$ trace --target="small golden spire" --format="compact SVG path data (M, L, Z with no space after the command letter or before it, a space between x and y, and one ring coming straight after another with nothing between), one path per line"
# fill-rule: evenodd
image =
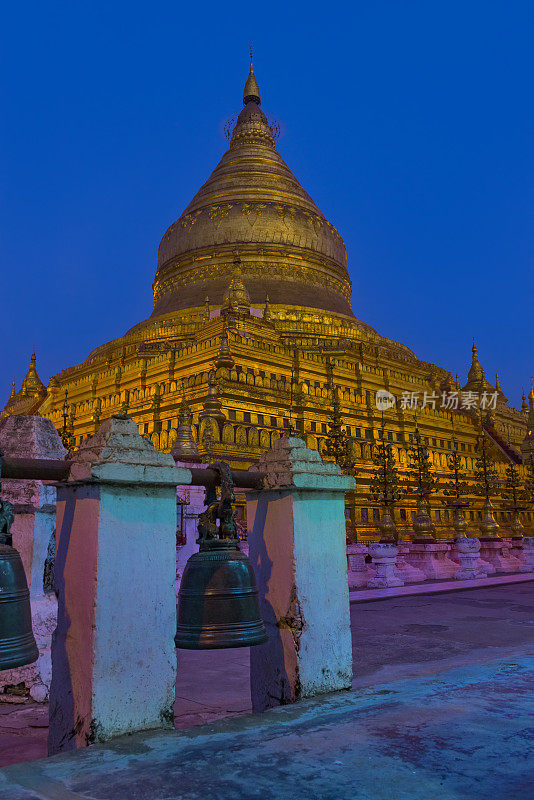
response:
M223 324L223 329L221 335L219 351L215 363L215 367L220 368L226 368L231 369L235 363L230 351L227 326L226 327L226 319Z
M179 410L178 418L177 435L171 450L171 454L176 461L192 460L196 461L200 460L199 452L192 433L192 414L184 393L183 392Z
M251 303L249 294L243 282L241 269L240 267L241 261L238 253L234 252L234 266L233 275L229 285L223 296L222 309L223 313L231 311L249 312Z
M263 316L264 321L269 322L272 320L272 314L271 310L270 305L269 295L267 293L266 298L265 305L264 309Z
M521 411L526 412L528 412L529 408L525 394L524 390L523 389L522 396L522 402Z
M46 393L46 389L39 377L36 368L36 359L35 348L34 348L31 356L29 368L22 382L21 391L24 395L37 395Z
M527 425L530 432L534 427L534 395L533 378L531 378L531 388L528 397L529 411L528 409Z
M207 396L203 404L204 408L200 415L202 417L211 417L217 420L225 421L226 417L222 411L222 403L219 399L218 394L216 375L216 371L213 367L208 374L208 391Z
M487 381L485 372L480 363L474 337L473 336L472 353L472 360L468 375L468 380L464 387L464 390L477 390L479 391L487 386Z
M15 381L13 381L12 384L12 388L9 400L12 400L16 395L15 385Z
M501 388L499 379L498 372L496 372L495 377L495 387L498 392L502 393L502 388Z
M261 97L259 87L254 74L252 56L253 58L252 49L252 43L250 46L250 63L249 74L244 88L243 97L243 105L247 105L247 103L252 102L256 103L259 107L261 103Z

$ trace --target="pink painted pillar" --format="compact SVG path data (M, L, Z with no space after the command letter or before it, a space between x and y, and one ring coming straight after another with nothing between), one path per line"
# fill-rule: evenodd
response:
M427 542L415 542L411 543L407 559L410 564L424 573L426 579L438 580L452 578L457 570L459 569L459 565L448 558L448 544L444 541L429 541Z
M85 746L133 731L155 728L172 728L176 662L174 639L176 629L175 568L176 538L176 485L190 482L191 472L176 467L170 455L156 452L152 444L138 434L136 423L122 414L105 421L96 435L85 441L74 455L68 481L58 487L56 553L56 585L58 592L58 620L52 643L52 682L50 698L49 754Z
M483 561L488 563L493 567L496 572L512 573L518 570L515 559L509 559L506 544L499 536L495 537L480 537L479 541L481 545L480 556Z
M409 563L408 558L410 550L410 541L400 540L397 542L398 552L395 568L395 572L398 574L405 584L419 582L426 580L426 576L421 570Z
M352 650L346 556L345 491L354 488L354 478L342 475L337 464L322 462L317 451L307 449L300 438L277 439L272 448L261 456L257 469L268 474L262 491L247 492L250 558L258 584L261 612L269 637L267 643L251 648L251 694L253 709L259 711L323 693L350 688L352 681Z

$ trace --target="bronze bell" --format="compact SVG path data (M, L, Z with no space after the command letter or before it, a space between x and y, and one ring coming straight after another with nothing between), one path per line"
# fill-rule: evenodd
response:
M10 527L13 520L13 507L10 503L0 500L0 670L10 669L35 662L39 655L38 649L33 634L31 622L31 611L28 586L20 554L12 545Z
M227 648L256 645L265 642L267 638L266 630L260 615L258 593L254 573L248 557L238 549L237 529L231 505L234 496L229 467L223 461L210 466L221 473L221 501L217 500L215 490L207 490L206 495L207 510L199 516L198 530L200 550L189 558L182 577L178 598L178 620L175 641L176 647L186 649L206 649Z

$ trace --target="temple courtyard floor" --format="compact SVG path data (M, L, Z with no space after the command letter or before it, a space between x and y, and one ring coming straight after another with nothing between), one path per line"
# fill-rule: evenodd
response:
M534 581L431 595L413 595L351 604L354 660L353 690L278 708L260 715L251 714L248 684L248 650L179 652L175 732L137 734L46 760L47 708L36 704L0 703L0 800L170 800L274 798L337 800L457 800L461 799L530 800L534 797L534 768L532 748L534 637Z

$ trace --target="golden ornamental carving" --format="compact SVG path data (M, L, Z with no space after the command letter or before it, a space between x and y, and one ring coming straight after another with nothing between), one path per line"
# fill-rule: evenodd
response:
M211 221L214 225L217 230L219 228L224 218L226 217L233 206L230 202L226 204L211 206L208 210L208 216Z
M351 285L349 281L326 274L307 265L298 267L292 265L289 270L285 264L271 262L257 268L242 266L242 271L245 282L247 278L278 280L293 282L309 282L333 292L340 294L346 299L350 301ZM227 277L229 268L227 264L199 266L183 272L178 275L162 279L154 285L154 297L156 301L167 294L185 286L190 286L192 283Z
M342 244L343 242L342 238L341 236L335 227L329 221L325 221L328 226L330 230L337 240L338 239Z
M180 222L182 226L186 231L187 235L188 234L202 212L199 210L194 212L188 213L181 217ZM173 230L171 228L169 231Z
M311 213L305 213L304 217L305 216L312 227L316 235L320 235L319 234L323 225L323 220L319 217Z
M245 216L251 227L254 225L258 218L267 207L267 204L263 203L243 203L242 208L242 212L244 216Z
M281 219L284 224L289 228L289 222L295 219L297 211L294 207L288 205L274 204L272 207L275 212Z
M335 227L323 217L308 210L277 202L240 202L238 203L220 203L182 215L178 222L169 227L164 237L164 242L172 247L172 240L176 240L177 233L176 228L179 222L188 237L194 225L205 215L217 231L229 216L231 211L235 209L234 214L240 212L246 219L252 228L259 216L268 213L279 218L287 229L290 236L294 221L300 220L304 224L312 228L318 240L314 248L324 246L324 237L332 236L334 247L345 247L342 238ZM266 236L266 231L262 230L262 238ZM273 229L273 241L277 238Z

